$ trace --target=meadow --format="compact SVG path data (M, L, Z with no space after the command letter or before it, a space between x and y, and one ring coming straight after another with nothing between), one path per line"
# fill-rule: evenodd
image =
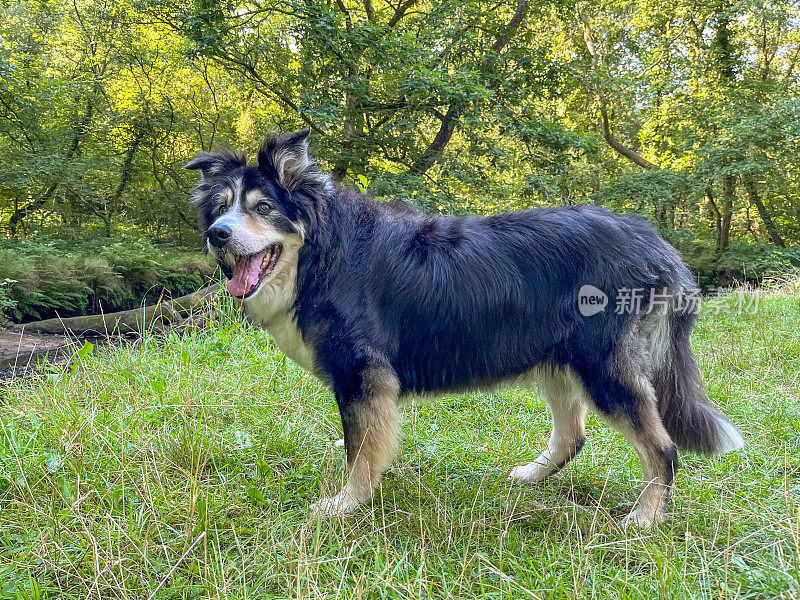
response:
M65 367L45 367L38 378L8 384L0 399L0 599L166 598L626 598L797 598L800 594L800 287L794 284L754 300L737 296L707 301L693 340L711 400L739 426L747 442L744 451L712 459L683 453L667 521L652 531L621 530L620 522L641 491L639 462L622 437L592 418L582 455L542 485L514 485L505 478L512 466L532 459L548 442L550 419L543 400L529 390L455 396L403 409L405 437L401 453L370 505L348 518L323 519L309 512L312 501L335 490L343 478L343 450L334 444L342 433L333 397L318 381L284 358L265 334L247 325L229 307L215 326L189 334L145 335L140 344L113 350L83 346Z

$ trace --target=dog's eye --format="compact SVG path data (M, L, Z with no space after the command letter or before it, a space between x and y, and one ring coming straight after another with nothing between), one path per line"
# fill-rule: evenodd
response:
M261 202L257 204L255 208L258 213L264 215L268 214L271 210L272 207L268 203L264 202Z
M221 204L218 208L218 213L219 215L223 215L227 210L227 206L223 204Z

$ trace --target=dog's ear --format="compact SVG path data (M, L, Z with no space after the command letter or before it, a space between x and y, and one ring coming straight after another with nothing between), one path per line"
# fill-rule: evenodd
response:
M288 190L293 191L303 186L328 185L330 180L328 176L318 170L316 162L308 154L308 137L311 130L307 128L297 132L280 136L267 136L262 144L258 154L259 168L269 176L273 178Z
M200 231L205 231L214 219L210 217L214 207L213 195L209 192L213 185L213 179L217 176L225 174L246 166L246 156L240 152L234 153L224 150L216 153L206 152L200 152L196 158L184 166L185 169L200 171L201 175L200 181L190 193L190 201L198 210Z
M246 166L246 159L243 153L234 153L227 151L220 152L200 152L197 157L184 166L185 169L194 170L199 170L203 179L209 178Z

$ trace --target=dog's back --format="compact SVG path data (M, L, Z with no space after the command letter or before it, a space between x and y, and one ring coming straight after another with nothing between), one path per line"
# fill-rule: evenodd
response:
M337 219L353 220L362 226L343 226L342 245L333 252L342 258L326 273L313 272L313 282L300 290L299 315L323 303L333 305L341 328L381 351L396 370L403 393L451 390L517 376L545 361L560 366L604 362L614 351L618 340L637 315L649 307L650 291L696 294L691 275L675 252L649 226L635 219L622 219L596 207L541 209L483 218L433 218L422 215L398 219L394 212L375 212L373 203L361 216L359 203L353 202ZM610 299L603 312L587 317L580 312L579 290L589 284ZM615 310L614 302L623 290L634 290L642 297L637 310ZM308 267L321 261L312 256Z

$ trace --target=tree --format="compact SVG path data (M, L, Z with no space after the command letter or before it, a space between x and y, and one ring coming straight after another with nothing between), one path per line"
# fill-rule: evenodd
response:
M255 0L120 0L24 0L0 5L0 162L0 217L4 231L19 238L63 234L77 237L131 231L190 244L199 242L185 198L192 178L180 168L198 150L222 146L254 151L266 131L312 128L314 152L341 181L365 188L379 199L400 198L439 213L492 213L544 204L592 202L648 217L700 269L719 273L731 269L732 257L755 252L772 258L763 264L785 264L800 237L800 103L798 98L799 12L793 4L715 1L701 5L687 0L583 0L573 3L491 2L487 0Z

